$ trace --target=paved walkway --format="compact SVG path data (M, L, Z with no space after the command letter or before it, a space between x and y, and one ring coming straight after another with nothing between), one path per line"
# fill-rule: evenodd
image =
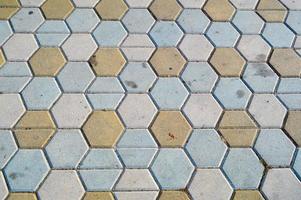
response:
M301 1L296 0L0 0L0 200L167 200L301 200L301 192Z

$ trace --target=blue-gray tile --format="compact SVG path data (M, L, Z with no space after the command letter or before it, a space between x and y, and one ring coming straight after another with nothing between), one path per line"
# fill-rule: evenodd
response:
M301 93L301 78L281 78L280 81L277 91L277 93Z
M301 34L301 11L299 10L291 10L290 12L289 10L288 16L286 20L286 22L297 34Z
M7 130L0 130L0 169L2 169L11 158L15 152L16 152L18 148L15 142L12 132Z
M301 94L279 94L277 95L283 104L290 110L301 110Z
M298 148L297 153L295 159L293 163L293 168L297 174L300 181L301 181L301 148Z
M0 77L0 92L5 93L18 93L22 91L22 90L31 79L31 77Z
M115 110L121 101L124 95L125 94L88 94L86 95L93 108L93 109L100 110Z
M32 76L32 74L30 70L30 68L26 62L6 62L0 69L0 76L8 76L6 77L15 76Z
M67 24L68 24L72 32L91 32L96 26L100 21L99 17L97 15L93 9L79 8L77 10L76 8L66 20Z
M274 48L291 47L295 36L293 32L284 24L280 23L266 23L265 27L262 34L263 36Z
M9 21L0 20L0 34L1 32L0 39L0 45L2 46L7 39L11 36L13 32L12 31L9 23L7 22Z
M45 22L38 28L37 33L70 33L70 31L67 26L65 22L66 21L60 20L45 20Z
M125 15L122 20L122 21L126 28L130 33L147 33L151 28L155 21L151 14L150 13L147 9L130 9Z
M41 46L52 47L56 47L61 46L64 41L66 40L69 35L70 34L53 33L39 33L41 34L36 34L37 39L41 45Z
M264 22L256 13L256 12L248 10L238 10L235 15L232 22L233 22L236 27L244 34L259 34L263 28Z
M117 150L126 168L148 168L155 155L157 151L157 149L153 148L118 148Z
M90 93L124 93L124 90L118 78L114 77L97 77L95 80L88 89L87 92Z
M184 29L185 33L204 33L206 30L210 22L210 21L206 15L204 14L202 10L198 9L184 9L183 11L178 18L177 21L182 28Z
M36 29L44 22L44 18L39 8L21 8L11 19L12 26L15 32L35 32Z
M126 130L119 141L117 145L118 148L156 148L157 146L157 145L154 139L150 133L147 129L126 129Z

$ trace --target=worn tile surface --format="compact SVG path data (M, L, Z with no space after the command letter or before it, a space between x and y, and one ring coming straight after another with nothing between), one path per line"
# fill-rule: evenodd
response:
M0 200L212 200L301 200L301 180L301 2L297 0L0 0Z

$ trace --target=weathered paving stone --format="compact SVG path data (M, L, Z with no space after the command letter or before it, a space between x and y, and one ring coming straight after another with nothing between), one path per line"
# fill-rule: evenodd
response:
M289 111L288 114L287 118L285 122L284 128L287 132L289 135L293 140L300 148L301 145L301 136L300 127L300 123L296 123L301 119L301 112L299 111Z
M10 193L7 199L10 200L37 200L37 197L35 193Z
M122 20L123 23L127 30L131 33L148 33L155 21L153 17L149 12L147 9L130 9L125 15Z
M8 194L8 188L7 188L5 180L3 175L1 171L0 174L0 193L1 191L0 196L2 199L5 199Z
M99 199L108 200L114 200L114 198L112 194L113 193L107 192L87 192L84 197L83 200L95 200Z
M1 146L0 153L0 169L2 169L11 158L13 155L17 150L17 146L13 137L13 136L12 132L5 130L1 130L0 133L0 148Z
M46 1L42 6L41 8L47 20L48 19L56 19L54 20L60 19L64 19L71 13L74 8L72 2L69 0L46 0Z
M236 191L235 191L233 200L264 200L264 199L260 192L256 190L238 190Z
M175 20L181 11L182 9L181 5L175 0L154 0L149 8L152 13L153 13L157 20Z
M157 195L158 197L158 192L156 191L133 191L129 192L116 192L114 193L117 199L118 200L128 200L126 199L139 200L141 198L145 199L146 200L156 200Z
M225 0L208 0L204 6L203 9L209 16L213 21L229 21L234 13L235 9L234 8L229 1Z
M268 22L282 22L284 21L287 14L287 11L285 6L278 0L260 0L256 8L257 13L265 20Z
M124 0L102 0L97 4L95 8L97 12L101 17L102 19L107 20L120 20L121 18L125 13L128 9L127 5L125 4Z

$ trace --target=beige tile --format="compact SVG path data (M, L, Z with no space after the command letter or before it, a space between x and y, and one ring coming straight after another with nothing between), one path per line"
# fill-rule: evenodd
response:
M179 76L179 74L182 70L185 64L186 64L186 60L176 48L158 48L153 55L150 60L150 63L156 72L159 76Z
M231 18L235 11L235 9L230 3L228 0L208 0L203 9L209 16L213 21L230 21Z
M128 9L128 8L124 1L122 0L101 0L96 6L95 8L97 12L101 17L104 20L120 20L125 13Z
M113 111L94 111L87 121L84 125L83 127L83 131L87 138L89 143L92 147L113 147L117 141L124 129L124 127L116 113Z
M161 192L159 196L158 200L190 200L190 199L187 194L186 192L182 191L161 191Z
M259 2L256 8L258 10L286 10L285 6L282 5L279 0L259 0Z
M287 13L287 11L285 7L281 4L279 0L260 0L258 4L256 9L258 14L265 20L268 22L282 22L285 20Z
M296 143L300 148L301 146L301 111L290 111L289 110L288 115L284 128L290 136Z
M7 199L5 200L37 200L36 194L34 193L10 193Z
M49 140L53 135L55 133L55 129L33 129L29 130L25 129L16 129L14 132L20 148L44 148L46 144L47 144Z
M19 1L17 0L1 0L0 3L0 7L20 7Z
M47 111L27 111L22 117L18 123L17 122L16 128L22 128L26 129L27 128L32 129L36 128L38 129L51 128L55 128L55 125L49 112Z
M281 76L286 77L299 77L301 72L301 57L292 49L288 49L282 48L284 49L279 48L281 49L274 49L270 59L269 62L273 67Z
M114 198L111 192L87 192L84 197L83 200L114 200Z
M233 48L216 48L210 60L210 62L212 65L218 72L221 76L240 76L246 62L242 56Z
M19 9L18 7L0 7L0 20L7 20L11 18Z
M42 6L41 8L47 20L48 19L65 19L72 11L74 9L73 5L70 0L46 0L46 1Z
M161 147L182 147L185 143L192 130L191 127L181 112L177 111L161 111L155 119L153 125L151 126L151 130L153 134L158 141Z
M243 111L225 111L220 122L218 127L220 132L231 147L251 147L254 143L257 133L257 127L255 123L250 117L247 112Z
M160 20L175 20L179 14L181 12L182 8L178 2L176 1L178 0L154 0L150 7L149 8L156 18Z
M235 191L234 197L233 200L264 200L264 199L260 193L259 191L255 190L237 190L239 191Z
M41 48L30 58L29 62L34 74L37 76L55 76L65 64L66 60L64 56L59 48L54 48L49 47L45 48Z
M117 76L121 70L124 66L126 62L122 54L118 48L101 48L96 51L96 52L89 60L89 62L97 75L100 76Z
M4 64L5 62L5 58L3 54L1 48L0 51L0 69Z

